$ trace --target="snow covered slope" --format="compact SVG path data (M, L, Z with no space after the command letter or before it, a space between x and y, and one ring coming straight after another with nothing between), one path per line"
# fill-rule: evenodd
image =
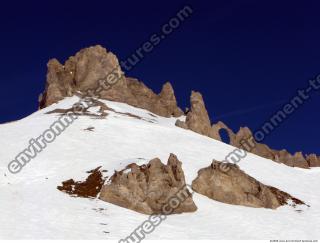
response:
M195 178L199 169L208 166L213 159L221 160L235 148L220 142L174 126L176 119L159 117L147 111L116 102L102 101L117 112L108 111L109 115L102 119L83 115L73 123L42 152L25 166L20 173L14 175L8 172L7 165L19 153L29 146L28 141L41 135L58 118L58 114L44 114L58 108L69 108L78 100L77 96L64 100L43 110L37 112L22 120L0 126L0 239L123 239L149 217L96 199L74 198L55 189L62 181L72 178L77 180L84 179L87 175L86 171L93 169L101 165L112 174L115 169L121 169L131 162L145 163L158 156L165 164L170 153L175 153L182 162L188 185ZM261 182L278 188L304 201L312 207L304 207L301 212L287 205L276 210L250 208L225 204L211 200L199 194L194 194L194 200L198 208L197 212L170 216L151 234L146 239L320 239L320 170L316 168L308 170L288 167L249 153L246 158L239 164L240 168ZM130 113L144 119L138 119L124 113ZM97 109L91 108L92 113L97 113ZM92 131L84 130L93 126Z

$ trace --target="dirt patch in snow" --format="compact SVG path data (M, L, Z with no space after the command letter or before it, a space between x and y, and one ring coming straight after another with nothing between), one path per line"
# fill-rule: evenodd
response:
M96 198L100 191L106 179L107 178L104 178L102 173L100 170L101 166L97 168L96 169L86 172L90 174L85 181L81 182L79 181L77 182L72 179L62 182L62 186L58 186L57 189L61 191L76 197L95 198Z

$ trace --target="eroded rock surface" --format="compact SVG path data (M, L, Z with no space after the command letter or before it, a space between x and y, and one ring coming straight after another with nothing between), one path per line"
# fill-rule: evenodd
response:
M320 167L320 157L315 154L311 154L307 156L306 159L307 160L309 165L311 166L309 167Z
M211 126L211 122L207 111L205 105L203 98L201 94L202 93L192 91L190 99L190 105L191 105L190 109L187 113L185 122L178 120L177 119L176 126L186 129L189 129L195 132L209 137L213 137L213 134Z
M264 185L252 177L251 177L244 172L236 165L232 164L228 164L229 170L221 170L221 162L214 161L209 167L199 170L197 178L192 183L192 188L194 191L204 195L212 199L225 203L237 205L241 205L250 207L275 209L283 205L290 204L294 207L297 205L304 204L302 201L276 188Z
M40 108L46 107L78 92L95 97L126 103L130 105L148 110L156 114L167 117L174 116L179 118L183 113L177 104L173 89L170 83L165 83L160 94L156 94L142 83L136 79L126 77L121 69L118 59L113 53L98 45L83 49L74 56L72 56L62 65L58 60L54 59L50 60L48 64L47 79L45 91L39 98Z
M152 160L146 165L139 166L136 164L131 164L125 169L119 172L117 172L111 177L110 182L102 187L100 199L131 210L146 214L167 214L189 212L194 212L197 208L193 201L192 196L186 186L184 174L180 162L175 155L171 154L168 161L167 165L165 165L157 158ZM171 201L174 198L179 200L179 204L172 207Z
M116 56L99 45L83 49L67 60L64 65L55 59L50 60L48 64L47 79L45 91L39 96L39 105L41 109L61 100L66 97L81 93L82 96L90 96L126 103L130 105L148 110L158 115L166 117L178 117L184 114L178 106L171 83L165 83L160 94L156 94L150 89L137 79L126 77L121 69ZM191 105L190 109L187 113L185 122L177 120L176 125L182 128L191 130L195 132L221 141L219 133L220 129L226 129L230 138L230 144L237 147L274 161L295 167L307 168L316 166L320 166L320 157L309 155L305 156L301 153L291 154L285 150L278 151L270 148L266 144L257 143L252 136L250 129L245 127L235 133L224 124L220 122L211 126L211 122L201 94L197 92L192 92L190 100ZM241 143L245 139L256 145L248 147ZM86 110L83 115L91 115ZM102 119L106 113L102 111Z
M213 138L221 141L219 133L220 129L225 129L229 136L231 145L242 149L260 156L274 161L280 163L282 163L288 166L295 167L305 168L306 169L312 167L320 166L320 158L315 155L311 155L303 156L302 152L298 152L293 155L286 150L275 150L264 144L259 143L255 140L252 131L247 127L241 127L237 133L235 133L222 122L218 122L212 126L213 134Z

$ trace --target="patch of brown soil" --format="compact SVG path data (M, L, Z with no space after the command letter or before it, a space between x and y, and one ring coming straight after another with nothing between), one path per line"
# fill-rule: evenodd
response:
M57 189L61 191L77 197L94 198L98 195L105 181L105 179L102 174L100 170L101 166L97 168L96 169L86 172L90 174L85 181L81 182L80 181L76 182L72 179L62 182L62 186L58 186Z
M294 197L289 194L278 189L274 187L268 186L269 190L275 195L278 201L281 205L288 205L288 201L291 200L292 200L293 205L291 206L296 207L296 205L307 205L304 202Z

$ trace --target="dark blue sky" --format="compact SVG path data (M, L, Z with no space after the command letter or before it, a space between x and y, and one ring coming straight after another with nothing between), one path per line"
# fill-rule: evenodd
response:
M290 99L297 89L305 87L309 79L313 78L320 73L320 22L319 18L320 2L315 0L298 1L280 0L257 1L245 0L231 1L227 0L215 1L123 1L116 3L112 1L31 1L9 1L1 3L0 25L2 31L0 43L1 57L1 84L0 123L22 118L37 110L37 100L45 85L46 64L49 58L57 57L62 62L82 48L97 44L101 44L116 54L122 60L128 56L154 33L159 31L164 23L186 4L192 6L194 13L182 26L166 39L136 67L126 75L139 79L158 92L165 81L170 81L174 86L179 105L183 108L189 105L189 97L192 89L202 92L212 121L221 120L235 130L246 125L255 130L276 111L280 108L280 104ZM279 149L286 147L291 152L301 150L306 153L316 152L320 155L319 140L320 136L319 93L315 94L309 101L267 138L265 142L274 148Z

